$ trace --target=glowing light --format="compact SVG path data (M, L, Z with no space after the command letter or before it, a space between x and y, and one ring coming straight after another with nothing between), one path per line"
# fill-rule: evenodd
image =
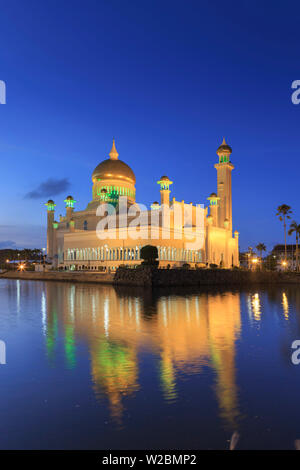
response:
M254 264L258 263L258 259L257 258L253 258L252 260L252 264L253 262Z
M74 208L74 204L78 201L74 200L71 196L69 196L63 201L66 203L66 207Z
M20 271L24 271L26 267L26 265L22 263L20 263L18 267L19 272Z
M284 291L282 294L282 303L284 315L286 320L288 320L289 316L289 306L287 297Z
M171 184L173 184L173 182L168 179L167 179L163 177L161 177L163 178L156 182L160 185L161 191L165 190L169 190Z
M56 210L55 209L56 204L51 200L50 200L45 204L47 208L47 211L51 212Z
M211 206L217 206L218 204L219 199L220 201L220 196L219 198L216 194L212 194L206 199L209 200L210 207Z

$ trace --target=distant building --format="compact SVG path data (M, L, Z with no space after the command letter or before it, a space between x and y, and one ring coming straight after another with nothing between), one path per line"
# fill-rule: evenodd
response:
M187 263L193 266L204 266L212 263L228 268L239 264L238 246L239 234L236 230L232 235L232 205L231 172L234 168L230 160L232 150L224 139L217 151L218 161L215 165L217 172L217 193L212 193L208 198L209 208L182 201L170 200L170 188L172 181L165 175L158 180L161 203L154 202L148 211L136 204L135 175L131 168L124 162L120 160L114 141L108 158L100 163L95 169L92 175L92 200L87 206L85 210L75 211L74 206L76 202L72 196L66 197L66 215L55 221L55 204L53 200L47 201L47 247L48 259L52 260L54 266L66 269L89 269L94 270L109 269L114 270L121 265L133 266L141 263L140 251L143 246L149 244L157 246L160 266L180 266ZM98 239L97 224L104 218L103 214L99 217L99 207L108 203L115 209L116 215L115 230L117 237L113 239L109 222L104 238ZM144 221L141 226L142 233L148 235L135 239L129 235L136 215L132 215L132 210L143 216ZM196 247L191 247L187 232L195 232L204 243ZM120 209L124 197L127 198L128 217L124 223ZM166 236L166 228L164 221L168 214L169 220L169 237ZM198 227L197 217L200 212L203 222L202 226ZM184 216L178 222L177 214ZM112 221L113 214L106 218ZM157 234L152 237L152 230ZM204 177L200 174L199 181Z
M240 252L239 255L239 259L240 267L247 268L249 267L249 253L247 252Z
M283 244L278 244L273 247L273 248L270 254L272 256L277 260L277 266L279 270L283 270L287 268L292 270L296 269L296 245L294 244L287 244L287 261L288 265L287 267L282 265L282 264L285 260L285 245Z

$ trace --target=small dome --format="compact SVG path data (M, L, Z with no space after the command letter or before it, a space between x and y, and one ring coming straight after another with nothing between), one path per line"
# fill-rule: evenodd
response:
M49 199L47 203L48 204L54 204L54 201L51 199Z
M73 200L73 198L70 194L66 199L67 200Z
M218 148L216 153L219 154L225 154L227 155L232 153L232 149L226 142L224 137L222 143Z
M213 192L210 194L210 198L218 197L217 196L217 194Z
M168 177L165 175L163 175L160 179L160 181L170 181Z
M156 201L154 201L152 205L158 205L160 204Z

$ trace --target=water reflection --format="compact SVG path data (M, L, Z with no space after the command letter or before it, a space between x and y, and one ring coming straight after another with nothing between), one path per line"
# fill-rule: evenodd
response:
M253 318L258 323L261 319L261 303L259 294L257 293L253 294L252 293L248 294L247 302L248 314L251 325Z
M41 401L50 419L55 412L71 420L66 429L78 426L78 422L85 421L92 445L102 422L101 436L107 438L106 444L109 449L120 431L129 447L140 438L140 429L150 433L142 438L144 446L148 438L158 446L191 444L191 435L196 436L193 445L198 448L198 434L202 436L202 447L207 448L214 444L214 434L219 426L224 432L238 430L249 439L253 438L254 446L267 438L260 439L262 429L286 429L293 421L299 386L299 369L291 366L291 342L300 336L300 290L295 286L252 288L234 292L187 290L139 290L106 286L48 282L4 281L0 284L0 329L3 339L7 340L15 370L10 383L12 395L2 388L3 398L14 396L16 376L22 384L18 406L23 407L24 386L28 394L35 393L36 416L39 416ZM0 370L7 374L5 385L10 379L10 368ZM28 363L32 369L32 377L39 380L29 381ZM149 412L155 422L148 428ZM284 398L286 383L289 390L289 399ZM272 435L272 443L278 438L275 430ZM223 433L217 445L224 445ZM88 429L92 421L94 425L93 431ZM245 434L245 421L249 425ZM300 435L296 428L293 435ZM12 415L16 414L14 405Z
M206 367L213 371L215 379L214 387L221 416L229 423L233 424L238 416L238 395L236 383L235 352L235 343L241 333L240 293L226 293L179 295L161 295L148 290L142 297L135 291L105 287L47 283L43 294L46 298L46 328L43 321L46 337L47 357L54 366L56 346L60 329L64 339L65 363L67 368L76 368L76 340L84 340L88 345L90 356L92 381L96 395L100 399L105 395L109 401L112 416L119 419L123 412L122 397L134 395L140 388L138 352L146 349L157 356L159 380L165 401L175 402L178 397L177 384L180 375L186 376L203 373ZM42 299L43 319L45 307Z
M285 292L283 292L282 295L282 303L284 316L287 321L289 318L289 307L288 300L287 296Z

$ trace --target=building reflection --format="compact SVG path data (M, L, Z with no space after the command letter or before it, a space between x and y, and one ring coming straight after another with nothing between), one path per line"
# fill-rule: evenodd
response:
M51 364L55 363L58 337L63 337L65 365L68 369L77 367L77 348L78 343L87 345L89 350L91 373L94 391L99 399L106 397L109 401L112 416L120 420L122 416L125 397L133 397L140 387L139 352L150 351L159 363L157 369L164 399L170 402L180 399L177 387L179 376L197 374L201 381L201 375L206 367L213 371L215 391L221 417L230 425L234 426L239 415L238 404L238 392L236 382L235 345L241 330L240 293L194 293L181 295L147 292L143 296L132 290L101 286L46 283L44 294L46 300L42 300L43 331L46 339L47 354Z
M258 293L253 293L255 294L250 294L249 293L247 302L248 308L248 313L250 321L254 318L255 321L260 322L261 318L261 302L260 297Z

